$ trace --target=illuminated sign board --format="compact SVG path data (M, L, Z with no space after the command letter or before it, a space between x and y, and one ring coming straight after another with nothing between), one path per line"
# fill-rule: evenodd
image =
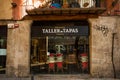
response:
M74 27L70 26L72 27L42 27L41 30L41 34L44 35L88 35L88 26L72 26Z
M35 26L35 30L32 30L32 36L36 36L34 37L41 36L51 36L60 35L64 35L68 36L71 35L76 36L74 35L78 36L76 35L82 35L86 36L89 35L89 27L87 26L67 26L63 27L55 26Z
M49 29L42 29L42 33L65 33L63 34L68 33L78 33L78 29L76 28L71 28L63 29L65 28L61 29L59 29L53 28L55 29L51 29L47 28Z

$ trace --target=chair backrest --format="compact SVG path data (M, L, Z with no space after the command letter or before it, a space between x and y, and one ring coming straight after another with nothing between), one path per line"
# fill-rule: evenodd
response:
M56 62L63 62L63 54L62 53L58 53L57 55L56 53Z
M81 58L81 62L88 62L88 57L87 53L83 53L79 55L81 56L80 60Z
M54 53L50 53L49 57L48 58L48 63L54 63L55 61L55 54Z

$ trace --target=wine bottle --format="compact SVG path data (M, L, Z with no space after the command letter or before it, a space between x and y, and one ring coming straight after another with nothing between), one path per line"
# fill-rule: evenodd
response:
M100 1L102 0L96 0L96 7L100 7Z
M60 0L60 5L63 6L63 0Z
M63 4L62 8L68 8L69 6L68 1L67 0L63 0Z

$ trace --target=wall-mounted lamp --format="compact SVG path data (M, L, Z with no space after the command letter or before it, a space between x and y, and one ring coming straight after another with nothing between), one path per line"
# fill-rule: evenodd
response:
M17 4L13 2L11 4L13 8L16 8L17 6Z

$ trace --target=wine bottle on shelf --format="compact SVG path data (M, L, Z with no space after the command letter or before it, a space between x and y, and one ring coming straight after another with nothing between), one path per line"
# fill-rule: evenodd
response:
M53 0L54 4L55 3L63 4L63 0Z
M96 7L100 7L100 1L102 0L96 0Z
M71 0L70 7L71 8L80 8L80 6L78 2L79 1L74 0L72 2Z
M59 3L60 5L60 0L52 0L52 3Z
M63 6L63 0L60 0L60 5Z
M67 0L63 0L63 4L62 8L68 8L69 6L68 1Z

